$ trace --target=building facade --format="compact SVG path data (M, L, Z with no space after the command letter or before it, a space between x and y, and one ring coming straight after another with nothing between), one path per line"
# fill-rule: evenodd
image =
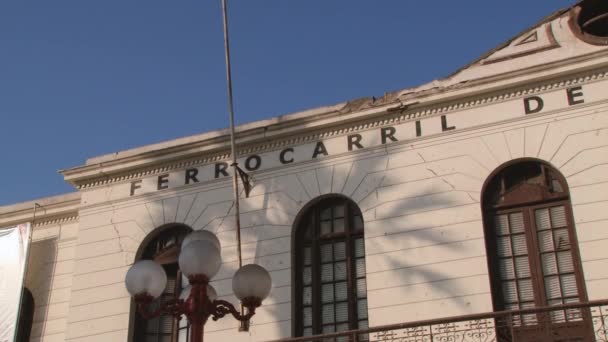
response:
M447 78L375 98L365 98L270 119L237 127L239 164L252 178L251 193L241 195L242 262L262 264L272 275L272 291L252 320L249 332L238 332L238 322L229 318L206 324L206 340L262 341L436 319L608 300L608 39L605 1L586 1L556 13ZM220 298L236 303L230 281L238 266L228 130L221 130L92 158L83 165L62 171L64 178L78 190L73 193L0 208L0 226L35 221L26 284L35 301L30 341L182 341L188 327L171 319L141 322L123 282L128 269L136 260L151 258L163 263L169 275L168 296L184 286L167 248L176 245L189 230L212 230L221 240L223 265L212 283ZM593 336L599 329L593 313L608 309L598 304L597 309L577 308L550 312L544 322L537 313L511 316L509 339L536 340L534 328L541 325L553 335ZM412 326L402 336L429 336ZM377 333L372 339L392 340L391 335ZM39 205L33 218L34 202Z

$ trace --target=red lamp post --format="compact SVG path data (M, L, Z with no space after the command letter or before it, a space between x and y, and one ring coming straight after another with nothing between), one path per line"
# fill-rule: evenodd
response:
M209 281L218 271L221 264L220 248L219 241L215 235L207 231L197 231L187 236L184 240L178 262L181 270L188 278L190 285L182 291L179 297L167 301L155 310L150 310L150 304L161 295L166 285L167 279L163 267L151 260L143 260L134 264L127 273L125 281L127 289L136 302L139 314L146 320L168 314L180 320L184 315L190 324L190 342L203 342L204 325L210 317L215 321L230 313L236 319L240 321L247 321L255 314L255 310L269 294L271 285L271 277L263 267L253 264L245 265L236 271L233 281L233 291L247 311L244 315L229 302L218 299L214 289L209 285Z

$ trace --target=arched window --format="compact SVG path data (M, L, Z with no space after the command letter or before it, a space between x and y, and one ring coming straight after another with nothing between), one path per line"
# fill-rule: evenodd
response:
M165 290L161 296L155 302L151 308L159 306L162 302L172 298L180 293L182 288L187 286L185 277L182 277L178 269L177 260L181 243L183 239L192 230L188 227L183 225L176 225L163 230L152 240L144 246L140 259L147 259L154 260L163 266L167 275L167 285ZM135 325L134 342L188 342L189 327L186 319L177 320L170 316L166 315L149 320L145 320L138 314L136 314Z
M561 174L545 163L528 159L512 163L500 169L487 181L483 195L483 205L486 243L492 286L494 310L513 310L564 304L587 300L582 273L567 184ZM530 326L547 325L547 329L540 329L558 334L560 329L574 329L578 327L584 330L582 310L556 310L547 315L525 315L515 318L516 333L522 335L539 329L525 329Z
M363 221L361 213L355 203L342 197L324 198L302 213L294 236L295 266L295 285L294 289L295 311L295 336L305 336L367 327L367 301Z

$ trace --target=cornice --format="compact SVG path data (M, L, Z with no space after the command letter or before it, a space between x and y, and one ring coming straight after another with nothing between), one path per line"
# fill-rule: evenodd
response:
M158 165L182 160L219 151L229 144L230 131L227 129L219 130L150 145L88 159L85 165L59 171L64 175L65 180L74 184L83 179L102 178L108 174L114 175L128 171L143 169L153 164ZM299 127L311 125L339 114L347 107L351 102L322 107L254 122L237 126L236 131L239 145L256 142L262 139L267 139L277 131L298 131Z
M482 96L467 99L460 101L414 110L401 110L397 108L385 112L384 117L363 121L357 124L324 130L316 134L310 134L303 137L284 140L240 149L239 156L275 150L288 146L346 134L367 129L405 122L431 116L442 115L452 112L505 101L510 99L519 98L558 89L562 89L574 85L586 83L601 79L608 78L608 70L602 71L590 72L585 74L565 79L560 79L526 88L522 87L498 94ZM401 112L398 114L387 115L396 110Z
M63 195L44 198L22 203L0 207L0 227L9 227L13 225L28 222L34 222L34 227L45 226L55 224L60 224L76 220L78 219L78 212L80 205L80 193L75 192Z
M513 87L505 87L499 90L489 90L475 94L462 94L455 99L418 104L413 97L408 100L410 105L404 104L395 96L361 110L344 114L313 127L295 127L292 131L275 134L270 126L262 132L257 128L257 135L246 144L239 139L239 156L268 152L291 146L378 127L439 115L443 115L454 112L493 104L581 84L588 83L608 78L608 69L604 67L595 70L575 73L542 80L530 80L525 84ZM214 148L208 151L196 152L197 156L181 155L172 160L154 163L136 168L128 168L118 172L99 172L94 176L79 178L74 176L67 180L71 182L79 189L88 189L181 169L198 166L229 159L230 155L227 136L223 144L213 140ZM72 174L76 174L79 168L75 168ZM463 91L463 87L458 87L458 92ZM95 166L84 166L91 169ZM448 91L444 96L449 97ZM205 143L198 141L198 145Z
M71 213L60 216L58 216L50 218L36 219L33 224L33 228L52 225L63 224L75 221L77 221L79 217L77 212L73 213Z

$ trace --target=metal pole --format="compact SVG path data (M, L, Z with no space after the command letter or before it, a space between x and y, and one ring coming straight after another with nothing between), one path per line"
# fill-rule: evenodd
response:
M190 333L190 341L193 342L203 342L204 326L204 325L200 319L201 318L195 318L191 320Z
M191 319L190 332L190 342L203 342L204 338L204 327L208 318L206 311L207 307L207 284L193 283L191 289L190 308L193 312Z
M227 0L222 0L223 23L224 33L225 59L226 68L227 88L230 121L231 143L231 150L233 173L234 204L235 214L236 233L237 243L237 252L239 268L242 266L241 242L240 219L239 196L238 181L236 144L235 133L234 112L232 88L230 54L228 24L227 5ZM240 331L248 331L248 326L247 322L241 322ZM244 314L244 308L241 303L240 309L243 316Z

